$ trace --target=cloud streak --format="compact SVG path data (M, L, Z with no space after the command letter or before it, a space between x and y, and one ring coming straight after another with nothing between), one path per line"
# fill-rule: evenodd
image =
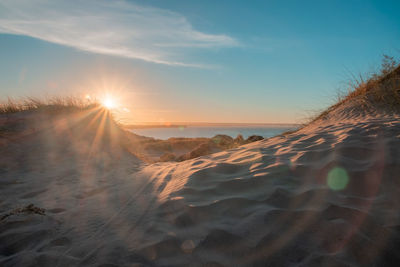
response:
M222 34L209 34L195 30L185 17L177 13L158 8L142 6L121 0L117 1L94 0L61 1L41 0L37 1L23 0L0 0L0 33L24 35L90 52L144 60L150 62L169 65L201 67L201 64L191 64L184 61L182 52L191 49L200 49L237 46L238 42L232 37Z

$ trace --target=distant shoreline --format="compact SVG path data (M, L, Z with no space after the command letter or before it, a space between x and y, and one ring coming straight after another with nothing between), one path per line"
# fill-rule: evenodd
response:
M282 128L289 127L295 127L301 124L289 123L216 123L198 122L193 123L181 123L165 124L149 123L137 124L133 124L123 125L124 128L129 129L135 129L158 128L174 128L185 127L183 128L190 127L284 127Z

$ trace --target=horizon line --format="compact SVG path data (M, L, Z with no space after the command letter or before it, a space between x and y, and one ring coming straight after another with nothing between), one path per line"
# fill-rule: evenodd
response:
M293 126L302 125L299 123L255 123L233 122L235 123L229 122L139 122L135 123L127 123L123 125L126 127L151 126L171 127L188 126L258 126L256 125L263 126L269 126L273 125L282 126Z

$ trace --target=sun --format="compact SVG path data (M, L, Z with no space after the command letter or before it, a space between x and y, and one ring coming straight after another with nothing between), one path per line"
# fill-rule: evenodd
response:
M101 102L102 106L107 109L113 109L117 107L116 103L114 99L108 96L104 98Z

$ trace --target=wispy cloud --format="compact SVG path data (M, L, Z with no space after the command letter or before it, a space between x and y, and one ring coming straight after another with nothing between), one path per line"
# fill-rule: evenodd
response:
M24 35L72 47L90 52L139 59L151 62L163 64L200 67L200 64L192 64L185 62L181 52L189 48L197 49L204 48L237 46L238 42L232 37L222 34L209 34L195 30L185 17L180 14L166 10L152 7L142 6L125 1L87 0L68 1L44 0L35 1L27 0L0 0L0 32L13 34Z

